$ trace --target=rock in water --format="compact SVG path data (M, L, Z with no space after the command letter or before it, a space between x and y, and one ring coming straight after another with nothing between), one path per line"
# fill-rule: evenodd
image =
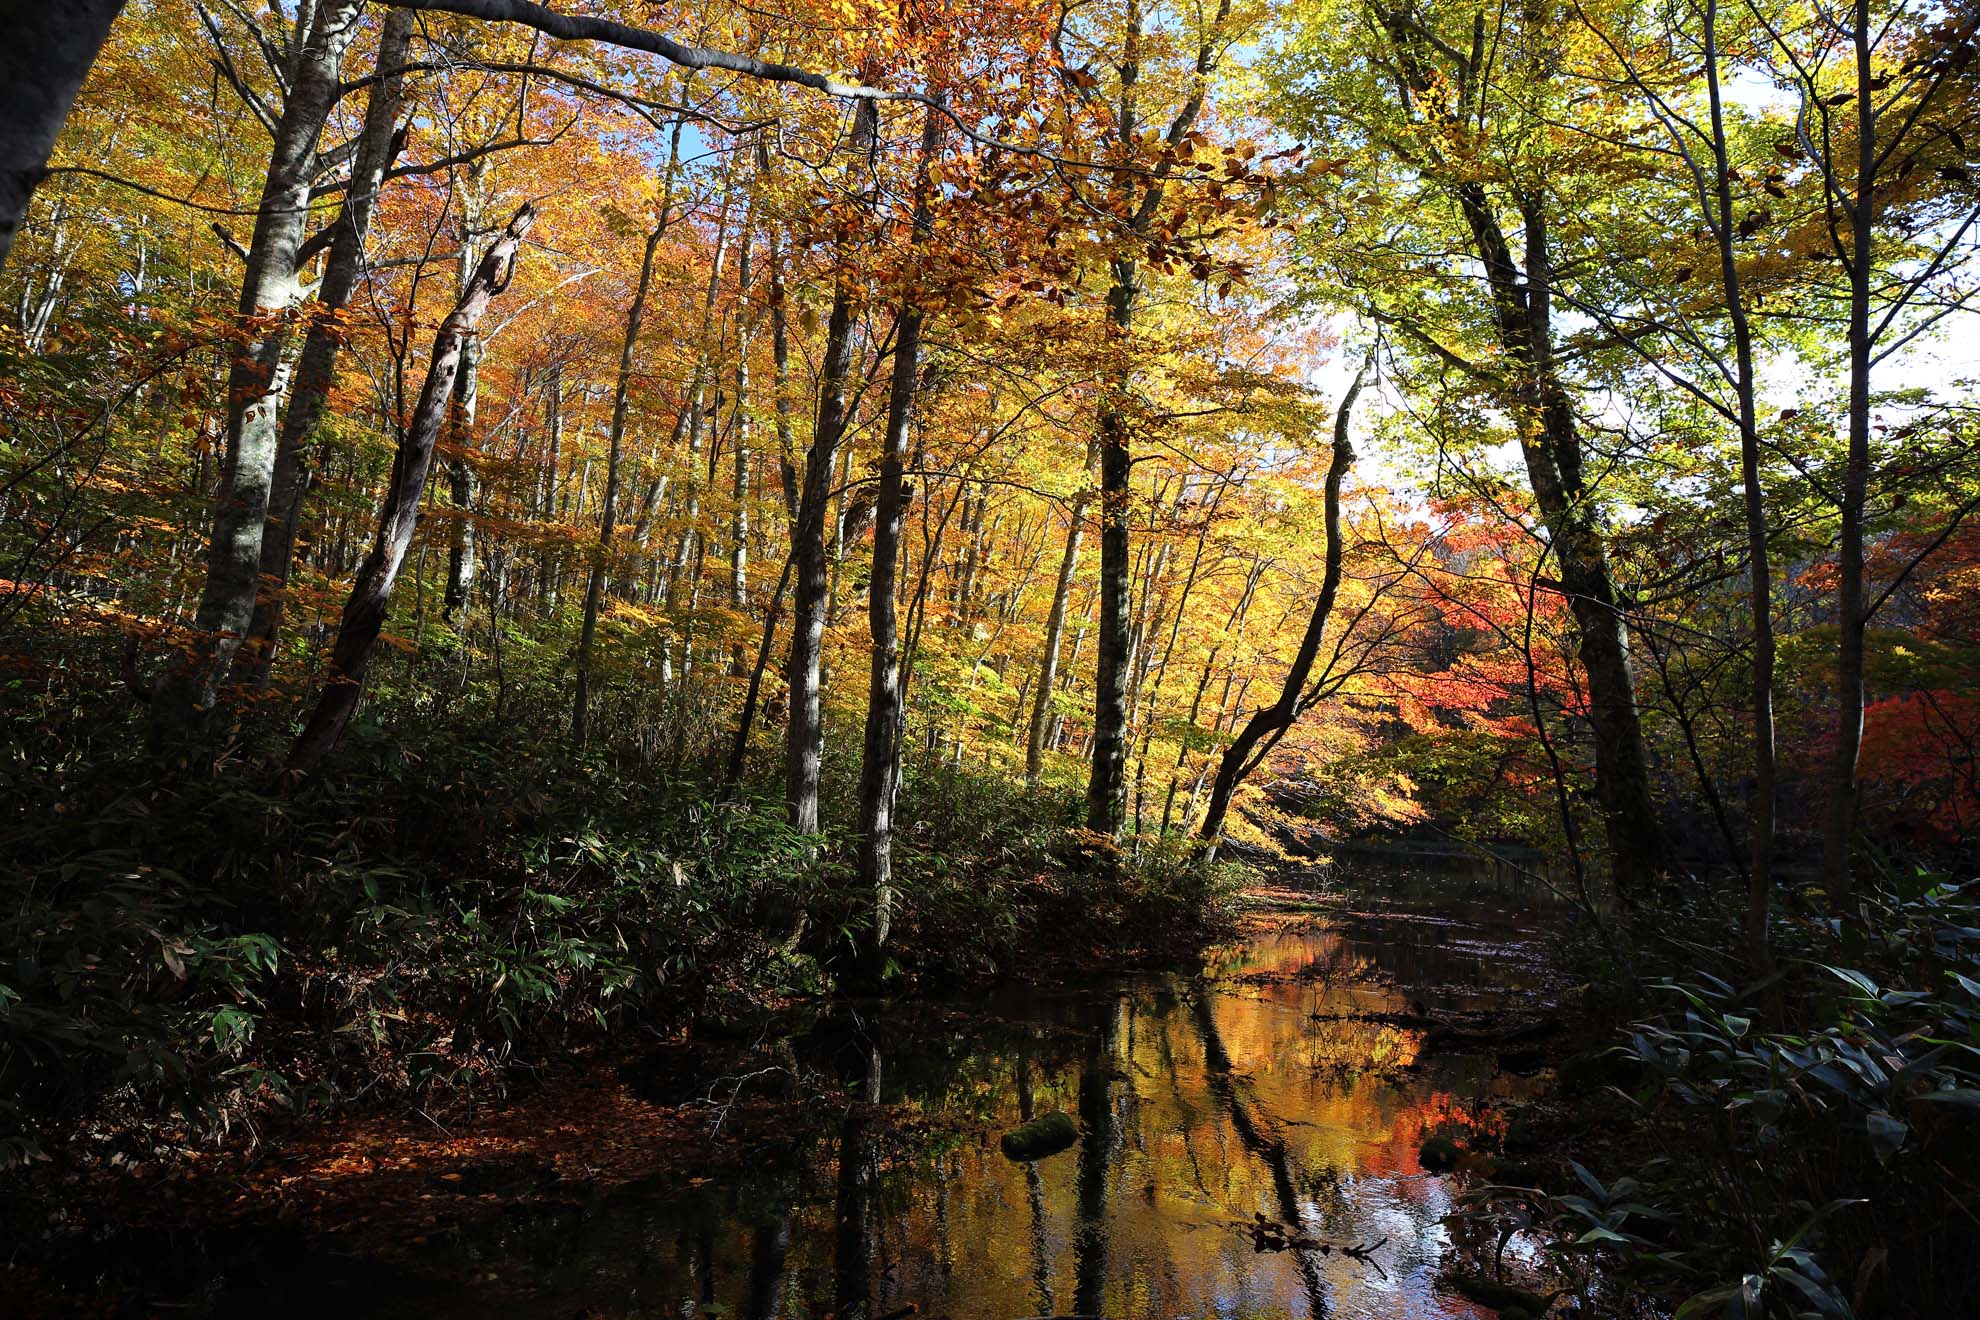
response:
M1019 1161L1040 1159L1068 1148L1078 1140L1079 1132L1073 1119L1063 1112L1055 1111L1031 1121L1003 1135L999 1144L1006 1157Z
M1460 1149L1449 1137L1435 1134L1424 1141L1419 1149L1419 1163L1425 1171L1442 1172L1454 1168L1460 1155Z

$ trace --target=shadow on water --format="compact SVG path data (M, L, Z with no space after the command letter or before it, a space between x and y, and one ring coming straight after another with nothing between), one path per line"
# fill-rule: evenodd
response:
M827 1018L790 1043L803 1068L838 1079L850 1097L842 1114L738 1171L617 1191L582 1209L465 1234L370 1280L359 1313L432 1317L741 1316L759 1320L1076 1316L1128 1320L1186 1317L1452 1317L1490 1314L1436 1286L1453 1241L1442 1222L1460 1188L1419 1166L1417 1152L1426 1131L1487 1122L1492 1104L1526 1096L1532 1084L1500 1072L1490 1057L1424 1052L1421 1034L1368 1018L1531 995L1547 975L1536 935L1507 916L1530 905L1473 878L1436 888L1417 877L1372 868L1337 919L1289 909L1257 920L1242 940L1212 952L1202 975L1141 975L1070 989L1005 988L982 996L967 1019L904 1006ZM1031 1162L1005 1158L997 1134L1055 1110L1075 1117L1081 1137L1071 1149ZM347 1309L351 1290L328 1287L253 1299L295 1315ZM1288 1250L1259 1249L1257 1220L1287 1227ZM1337 1246L1381 1242L1371 1261L1350 1260Z

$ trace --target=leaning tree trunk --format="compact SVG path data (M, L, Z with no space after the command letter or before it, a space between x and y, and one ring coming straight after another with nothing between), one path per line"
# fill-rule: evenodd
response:
M1482 184L1466 181L1453 189L1467 222L1491 292L1493 319L1502 350L1520 367L1521 448L1533 494L1561 566L1560 584L1576 623L1578 654L1587 678L1589 717L1596 743L1596 784L1616 887L1625 900L1671 870L1668 846L1656 819L1621 596L1615 585L1593 500L1583 481L1581 439L1572 401L1555 372L1551 318L1551 271L1545 213L1537 199L1527 199L1522 208L1527 265L1522 277Z
M829 569L825 532L835 462L848 419L847 385L852 363L852 329L855 295L849 274L842 267L835 288L820 371L817 413L792 534L795 583L791 648L786 672L790 711L786 740L786 801L791 825L803 835L818 830L818 796L823 747L821 659ZM863 157L877 136L877 108L872 101L861 101L854 115L853 150ZM842 263L850 259L851 235L841 233L838 256Z
M893 896L891 864L892 816L899 780L901 740L904 723L897 602L900 543L905 511L903 484L908 434L915 402L924 315L912 282L904 296L897 330L877 494L871 571L868 589L871 654L869 690L858 804L860 882L873 896L873 921L860 942L857 979L876 988L884 978ZM925 244L931 225L927 176L940 139L937 109L930 107L925 115L913 224L916 247Z
M237 656L234 679L256 690L268 686L285 611L287 588L292 574L302 502L312 481L310 447L327 405L344 336L339 317L356 288L363 267L366 237L379 193L401 140L395 132L403 98L403 73L415 17L411 10L393 8L388 12L380 40L376 81L370 92L343 204L333 225L315 310L297 362L294 384L278 438L260 549L259 575L261 582L247 637Z
M342 59L359 26L364 0L334 0L318 9L296 67L278 125L250 244L238 311L243 337L233 354L228 386L226 443L208 548L206 578L194 620L190 656L168 676L155 705L159 718L189 726L200 722L216 700L218 687L252 621L259 582L263 528L269 505L291 341L291 314L300 292L298 273L318 164L318 143L329 114L339 96Z
M463 348L448 432L451 451L446 460L449 501L454 512L449 548L448 570L442 601L443 615L465 629L464 613L472 594L478 566L476 534L472 519L476 481L469 455L478 408L479 367L482 351L478 337L474 337Z
M291 750L287 765L292 772L307 774L334 749L357 706L368 661L385 622L390 593L416 528L421 500L433 460L435 447L447 420L462 355L492 299L506 288L514 271L519 245L535 218L533 207L523 206L482 260L456 307L443 322L435 338L427 373L394 462L374 547L359 568L334 641L325 688L313 714Z
M570 743L575 751L583 751L588 735L588 712L596 625L615 531L622 452L637 343L651 285L657 249L666 231L668 220L664 207L658 224L648 235L635 294L628 313L616 384L608 444L606 479L598 542L588 578L575 665L575 688Z
M1053 698L1056 692L1059 663L1072 581L1076 571L1090 492L1083 487L1070 506L1068 533L1045 629L1041 667L1027 734L1025 775L1027 783L1036 784L1042 773L1046 741L1051 721ZM1090 446L1082 472L1082 483L1090 476L1093 452Z
M0 270L4 267L30 199L45 175L48 159L86 74L93 64L126 0L0 0L0 30L6 37L0 44Z
M1340 521L1340 491L1354 456L1349 434L1351 410L1363 384L1363 376L1358 372L1341 401L1336 417L1330 463L1324 486L1324 562L1322 584L1304 635L1276 702L1257 711L1223 754L1211 790L1199 836L1210 861L1221 847L1229 805L1238 786L1258 765L1309 704L1306 687L1319 654L1338 593L1343 570L1344 544Z

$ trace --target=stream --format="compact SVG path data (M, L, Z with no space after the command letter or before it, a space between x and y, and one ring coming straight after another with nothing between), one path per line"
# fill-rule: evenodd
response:
M261 1313L490 1318L623 1316L1002 1320L1057 1316L1131 1319L1491 1316L1437 1281L1456 1244L1444 1223L1466 1174L1426 1172L1418 1148L1430 1132L1491 1131L1504 1106L1535 1094L1534 1063L1501 1053L1427 1050L1422 1032L1370 1018L1524 1008L1544 999L1553 981L1539 927L1511 914L1533 911L1534 895L1509 893L1507 878L1357 862L1353 884L1318 908L1300 891L1267 890L1239 940L1209 951L1201 973L1133 974L1066 988L1007 986L956 1005L870 1005L813 1019L769 1053L784 1068L834 1080L855 1098L740 1168L622 1188L566 1214L523 1218L417 1248L394 1264L357 1260L235 1300ZM1054 1110L1073 1117L1081 1135L1072 1147L1030 1162L1005 1157L999 1134ZM776 1079L742 1074L709 1087L715 1101Z

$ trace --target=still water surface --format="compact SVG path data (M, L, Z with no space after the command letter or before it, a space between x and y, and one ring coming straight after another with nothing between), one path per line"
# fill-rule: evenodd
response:
M1546 978L1535 933L1507 919L1504 894L1454 895L1440 886L1434 917L1345 922L1295 910L1265 915L1195 974L1137 975L1065 990L1005 989L959 1011L873 1009L814 1025L781 1054L800 1068L837 1074L864 1103L750 1168L620 1192L577 1217L526 1223L446 1248L452 1272L496 1264L530 1286L495 1298L410 1289L407 1315L748 1317L752 1320L910 1316L986 1320L1068 1315L1133 1320L1490 1316L1436 1284L1454 1239L1444 1224L1462 1176L1425 1173L1417 1159L1422 1136L1440 1126L1492 1125L1495 1107L1533 1090L1489 1056L1420 1053L1420 1035L1357 1015L1492 1006L1536 992ZM1012 1162L998 1148L1000 1132L1055 1109L1075 1117L1082 1135L1076 1146L1034 1162ZM1326 1244L1376 1246L1367 1262L1322 1249L1258 1250L1249 1227L1259 1215ZM371 1279L367 1311L389 1313L391 1286ZM1392 910L1394 897L1362 893L1355 905Z

